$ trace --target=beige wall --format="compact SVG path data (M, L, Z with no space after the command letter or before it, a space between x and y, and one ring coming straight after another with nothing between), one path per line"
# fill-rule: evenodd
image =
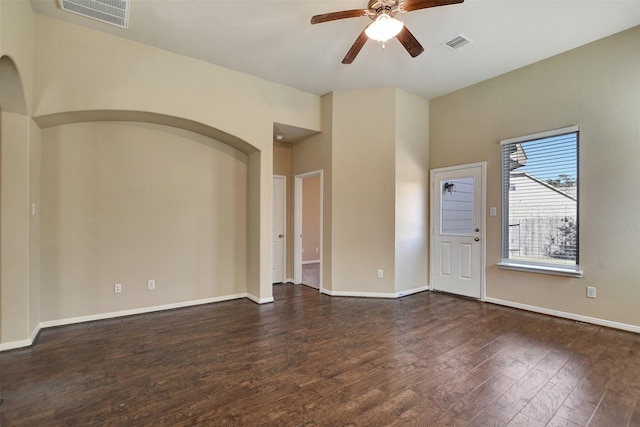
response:
M34 49L34 15L29 1L17 0L2 0L0 3L0 56L7 55L14 62L20 76L22 89L25 98L26 110L19 113L25 114L32 111L33 85ZM0 107L4 108L6 106L0 103Z
M398 90L396 115L395 202L395 293L428 287L428 226L429 130L429 103L424 99L404 91Z
M29 218L26 214L29 210L29 136L28 132L30 119L25 115L3 112L0 113L1 129L0 139L1 143L0 168L2 175L1 180L2 214L0 218L0 229L3 242L0 263L2 282L2 329L1 334L3 341L13 341L29 337L30 286L29 279Z
M370 293L394 293L395 201L395 125L396 89L375 89L334 92L333 111L332 170L334 185L331 196L333 207L333 248L332 259L333 291L354 291ZM377 269L384 269L384 279L377 278Z
M42 320L47 321L247 293L247 155L219 142L191 132L168 127L139 123L96 122L53 127L43 131L42 175ZM146 286L149 279L156 279L156 289L150 292ZM122 283L122 293L114 295L114 283Z
M16 342L20 345L27 345L39 319L38 303L39 299L39 265L37 256L39 246L38 217L30 215L30 204L37 201L39 190L39 129L28 116L32 109L34 45L34 16L29 2L8 0L0 2L0 215L0 349L8 342Z
M142 111L189 119L212 127L245 141L258 150L273 151L273 123L277 122L306 129L319 130L319 116L320 100L317 96L156 48L38 15L36 19L36 40L35 95L37 102L35 116L39 117L64 112L103 110L110 111ZM272 159L264 164L272 170Z
M332 250L333 246L332 231L333 206L331 197L332 191L332 168L333 108L334 93L322 96L321 105L322 133L312 136L304 141L296 144L292 147L292 176L319 170L323 170L322 196L322 289L329 291L333 290L332 280Z
M320 97L158 49L41 16L36 16L36 53L35 96L37 100L36 119L42 126L86 120L85 112L131 112L130 117L124 116L121 120L137 120L140 112L150 113L166 120L160 124L172 124L175 118L181 118L180 125L189 124L188 129L204 126L221 132L232 140L217 138L222 142L233 144L240 141L237 145L249 155L249 193L250 201L248 237L250 246L258 245L257 252L250 251L248 292L255 301L265 302L271 300L271 221L273 158L273 123L277 122L306 129L319 130Z
M487 207L501 207L499 140L574 125L580 125L580 265L585 277L580 279L501 270L496 267L501 258L501 218L487 216L487 296L495 299L638 326L640 322L640 268L638 247L640 199L637 184L640 180L640 145L638 141L640 130L640 26L538 63L436 99L430 102L430 155L432 168L482 161L487 161ZM585 286L597 286L597 299L586 299Z
M427 286L427 219L426 212L429 138L428 131L428 101L396 88L336 92L323 98L323 133L293 147L292 166L295 174L324 169L323 226L323 288L333 295L353 295L390 297ZM384 270L384 278L377 278L378 269ZM332 186L331 182L340 182L339 186Z
M30 206L27 207L27 215L29 218L29 330L31 334L36 330L41 318L40 304L41 298L41 288L40 284L41 266L41 183L41 160L42 151L41 130L33 120L29 120L29 176Z

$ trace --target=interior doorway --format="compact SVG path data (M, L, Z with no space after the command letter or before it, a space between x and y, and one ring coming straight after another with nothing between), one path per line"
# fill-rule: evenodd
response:
M294 183L294 283L307 285L322 291L322 233L323 180L323 171L319 170L296 175Z

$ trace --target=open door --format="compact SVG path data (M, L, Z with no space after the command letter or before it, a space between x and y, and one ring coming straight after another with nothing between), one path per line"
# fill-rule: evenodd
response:
M484 240L485 218L485 163L474 164L431 170L431 248L430 253L431 289L447 292L484 300L485 246Z
M296 175L294 185L294 283L298 284L302 283L322 291L322 217L323 171L319 170Z

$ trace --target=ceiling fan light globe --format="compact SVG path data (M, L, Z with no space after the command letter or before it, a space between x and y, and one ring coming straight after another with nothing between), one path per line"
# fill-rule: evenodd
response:
M404 26L402 22L383 13L379 16L376 19L373 23L366 28L365 33L369 38L383 43L399 34Z

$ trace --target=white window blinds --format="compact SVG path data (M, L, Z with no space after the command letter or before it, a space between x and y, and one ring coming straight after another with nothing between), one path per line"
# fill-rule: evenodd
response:
M502 141L502 171L503 223L502 254L504 260L523 263L577 266L579 261L578 254L578 197L579 193L578 166L578 127L571 127L529 136Z

